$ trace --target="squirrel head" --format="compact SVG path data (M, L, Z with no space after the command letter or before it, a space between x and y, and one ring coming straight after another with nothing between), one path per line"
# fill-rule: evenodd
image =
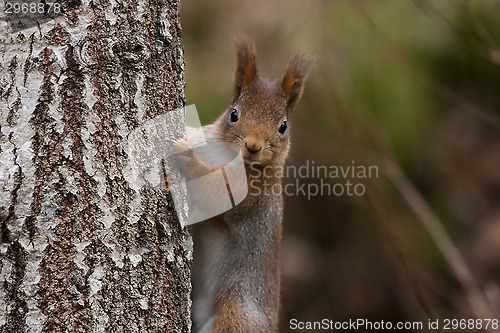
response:
M285 73L281 79L274 81L269 81L259 76L257 70L255 44L245 35L238 35L235 40L237 55L237 65L234 82L234 91L231 104L219 119L219 125L222 130L219 134L224 136L224 141L238 143L246 164L257 163L263 165L282 164L287 156L290 144L290 128L291 122L290 117L296 104L302 95L305 80L311 64L303 54L296 54L291 60Z

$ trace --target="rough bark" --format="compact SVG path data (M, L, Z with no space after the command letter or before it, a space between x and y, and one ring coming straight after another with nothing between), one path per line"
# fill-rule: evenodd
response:
M118 2L103 0L87 1L63 0L64 15L55 19L18 32L4 21L0 20L0 106L0 332L188 332L190 328L190 274L192 243L189 233L180 227L167 188L132 188L123 173L129 159L123 145L129 133L146 121L184 105L183 55L180 41L179 0Z

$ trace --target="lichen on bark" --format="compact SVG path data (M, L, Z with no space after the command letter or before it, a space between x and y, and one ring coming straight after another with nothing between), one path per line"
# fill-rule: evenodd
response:
M0 21L0 68L1 72L0 95L0 318L0 332L188 332L190 328L190 273L192 245L189 233L180 226L168 191L164 188L132 188L123 173L129 157L124 147L128 134L148 120L185 105L183 55L180 42L179 1L161 1L120 3L112 1L60 1L66 14L51 21L14 33L6 21Z

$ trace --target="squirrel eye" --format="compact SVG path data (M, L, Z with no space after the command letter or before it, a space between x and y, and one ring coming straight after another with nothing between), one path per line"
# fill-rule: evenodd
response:
M287 123L285 119L281 124L278 130L279 133L284 134L287 129L288 125L287 127Z
M235 122L238 121L239 117L238 112L236 109L233 109L230 115L230 118L231 122Z

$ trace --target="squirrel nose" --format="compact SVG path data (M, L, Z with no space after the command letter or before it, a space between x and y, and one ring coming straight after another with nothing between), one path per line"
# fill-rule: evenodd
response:
M252 154L254 154L262 150L262 146L260 146L255 143L251 143L245 142L245 146L248 151Z

